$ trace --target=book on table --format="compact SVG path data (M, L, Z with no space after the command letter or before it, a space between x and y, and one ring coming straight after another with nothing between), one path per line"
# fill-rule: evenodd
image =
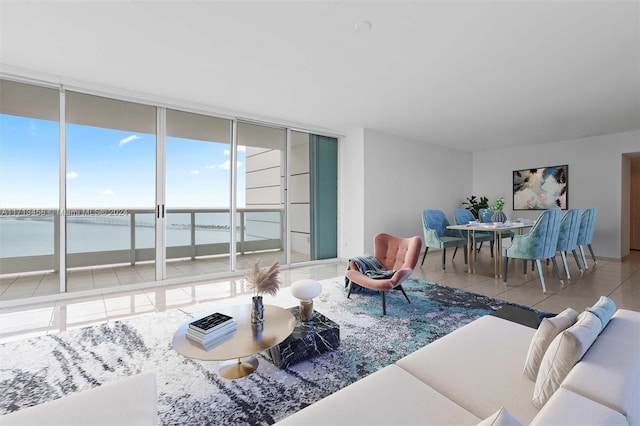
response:
M204 334L191 329L187 329L186 335L187 339L191 340L199 344L206 350L208 350L230 339L234 334L237 327L234 322L233 325L217 331L208 334Z
M204 317L193 321L189 325L189 329L190 329L206 334L214 332L222 328L229 326L229 324L235 324L235 322L231 316L217 312L215 312Z

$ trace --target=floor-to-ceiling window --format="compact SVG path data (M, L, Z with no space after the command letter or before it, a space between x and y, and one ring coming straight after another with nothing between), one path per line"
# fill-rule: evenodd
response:
M155 238L155 197L156 109L151 106L67 91L65 101L66 107L66 208L67 290L74 291L137 283L155 280L154 256Z
M0 300L101 289L178 278L183 279L249 269L257 258L265 265L277 260L284 265L336 256L336 140L286 128L201 114L89 94L73 90L0 80Z
M166 216L165 220L166 256L168 263L167 278L180 276L186 272L195 275L229 271L229 250L231 238L230 204L231 138L231 121L224 119L167 109L166 166ZM171 261L185 259L200 260L190 265Z
M0 80L0 270L5 277L0 280L0 291L5 298L19 298L58 293L60 289L59 279L54 272L57 267L56 225L59 218L59 115L59 90L8 81ZM35 271L44 271L39 275L28 274Z

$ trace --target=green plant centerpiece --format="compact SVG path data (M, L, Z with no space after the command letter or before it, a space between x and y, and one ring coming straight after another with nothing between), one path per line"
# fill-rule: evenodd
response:
M496 201L495 205L491 208L494 210L494 214L492 216L492 221L495 222L499 222L503 223L508 219L503 211L504 205L504 197L499 197Z
M276 261L269 267L260 268L258 259L254 264L252 268L248 271L245 277L249 284L248 288L253 289L254 295L252 298L251 319L253 324L262 324L264 320L263 294L269 294L274 297L277 293L280 285L279 276L279 262Z
M488 198L483 196L478 199L475 195L471 195L473 196L467 198L467 202L463 202L462 205L467 205L466 209L470 211L476 219L480 218L479 214L479 210L483 208L489 208L488 202Z

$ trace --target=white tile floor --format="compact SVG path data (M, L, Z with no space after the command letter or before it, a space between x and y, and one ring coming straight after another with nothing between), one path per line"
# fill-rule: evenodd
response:
M579 311L594 303L600 295L611 297L620 308L640 311L640 252L633 252L623 262L599 260L597 266L589 261L590 268L581 276L574 262L570 262L572 279L561 286L551 267L544 269L548 292L543 295L537 273L523 276L521 262L511 262L508 285L492 276L493 262L486 248L480 252L477 274L468 274L461 255L452 260L448 254L447 272L441 272L439 252L429 253L423 267L419 264L412 275L416 277L552 312L558 312L569 306ZM152 312L159 312L207 301L227 299L231 305L234 297L247 292L244 281L240 278L231 279L227 278L178 285L144 289L17 307L0 309L0 342L53 333L106 322L120 320ZM321 280L345 275L346 261L336 261L328 263L282 270L281 280L285 288L298 279L309 278ZM27 288L23 292L32 294L48 278L27 276L13 279L11 287L18 281ZM107 284L95 272L91 281L94 288ZM11 289L4 281L0 285L5 292Z

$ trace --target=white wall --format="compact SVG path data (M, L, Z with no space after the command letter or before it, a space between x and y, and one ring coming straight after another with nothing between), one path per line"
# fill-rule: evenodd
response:
M344 258L364 254L364 220L364 160L364 128L351 129L339 142L338 147L338 186L338 209L338 257Z
M344 258L373 252L373 235L381 231L400 236L423 235L421 219L422 211L427 208L442 209L452 221L453 212L470 194L472 186L470 175L472 167L472 153L462 152L386 134L369 129L360 129L350 132L341 142L341 174L340 178L341 202L340 214L341 234L339 256Z
M524 217L537 218L541 211L513 211L512 174L513 170L568 164L568 208L582 208L597 207L598 211L593 247L597 257L620 259L628 253L628 247L623 247L622 232L629 232L627 223L623 223L621 209L623 202L622 188L623 184L622 153L640 152L640 132L636 131L589 137L553 143L479 152L473 153L473 193L478 196L485 195L489 197L491 203L499 196L505 196L505 212L508 218Z

